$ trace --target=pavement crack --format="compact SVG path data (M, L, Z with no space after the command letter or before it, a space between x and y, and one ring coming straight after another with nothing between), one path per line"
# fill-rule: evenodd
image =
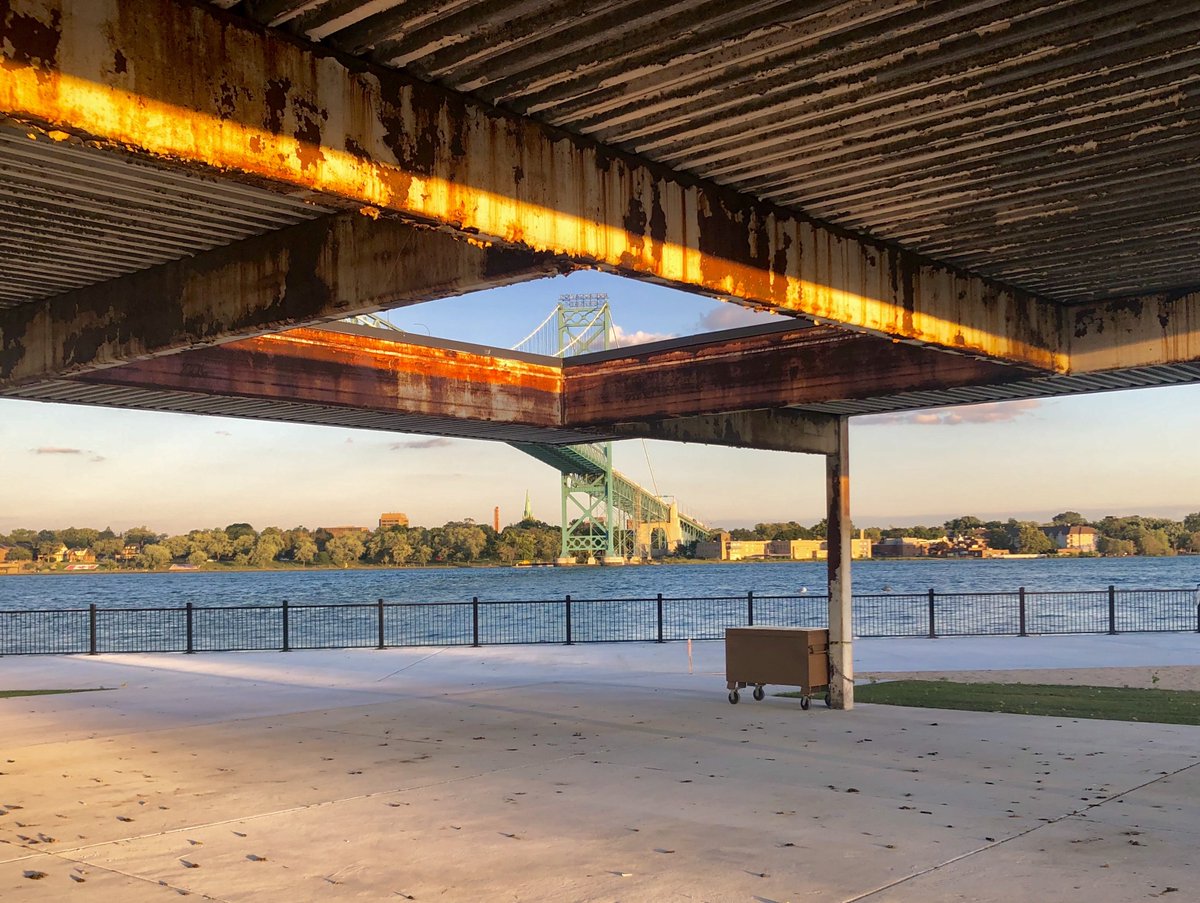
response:
M1057 817L1044 821L1004 838L983 845L860 894L842 899L842 903L856 903L869 899L910 881L938 871L981 853L1030 835L1039 830L1083 814L1150 786L1181 774L1191 769L1200 767L1200 762L1193 762L1168 773L1159 775L1149 780L1073 810Z

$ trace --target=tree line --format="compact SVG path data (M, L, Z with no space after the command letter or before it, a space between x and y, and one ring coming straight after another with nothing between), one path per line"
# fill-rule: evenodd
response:
M290 565L309 566L468 564L486 562L554 561L561 549L561 528L531 518L500 530L468 520L449 522L439 527L397 526L372 530L265 527L261 532L245 522L173 535L161 534L143 526L117 533L112 530L72 527L60 530L18 529L0 536L0 546L8 547L7 560L56 563L64 548L82 553L72 557L93 559L103 569L162 569L174 564L198 567L210 564L261 568Z
M1097 553L1110 556L1140 555L1167 556L1182 553L1200 553L1200 512L1189 514L1180 521L1137 515L1119 517L1111 515L1091 522L1076 511L1067 511L1055 515L1048 524L1013 519L985 521L973 516L958 517L934 526L920 525L865 528L864 535L875 541L888 538L911 537L934 540L945 538L952 542L968 538L982 539L991 548L1022 554L1039 554L1055 550L1055 544L1045 531L1046 527L1090 526L1097 531ZM750 529L729 530L731 539L740 540L826 539L826 521L822 520L809 527L795 522L761 523Z

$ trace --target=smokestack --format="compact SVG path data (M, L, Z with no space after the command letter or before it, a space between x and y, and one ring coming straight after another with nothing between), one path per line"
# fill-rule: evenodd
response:
M495 532L500 533L500 510L499 506L495 506L494 511L494 528Z

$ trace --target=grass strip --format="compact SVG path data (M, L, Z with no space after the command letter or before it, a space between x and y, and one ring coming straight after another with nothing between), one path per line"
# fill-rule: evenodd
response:
M1200 692L1151 689L1064 685L979 683L962 683L950 681L898 680L855 686L856 701L876 704L1105 720L1200 725Z
M49 689L9 690L0 690L0 698L11 698L46 695L59 695L73 693L79 693L105 691L111 688L98 688Z

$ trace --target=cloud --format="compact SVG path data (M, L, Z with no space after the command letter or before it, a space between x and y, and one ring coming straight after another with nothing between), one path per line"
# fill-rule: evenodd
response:
M777 319L776 315L727 302L723 304L701 317L698 323L698 331L702 332L711 331L717 331L753 325L757 325Z
M618 325L613 324L614 342L616 347L625 347L667 340L676 337L676 333L657 333L638 330L631 333L627 332Z
M93 463L98 463L106 460L104 456L98 454L90 450L70 447L46 446L42 446L34 449L30 449L30 452L37 455L69 455L88 456L89 461Z
M443 437L434 437L426 439L401 441L392 443L389 448L394 451L413 449L429 449L445 447L453 445L453 440Z
M1034 399L1024 399L1006 402L996 402L951 408L943 408L917 412L902 412L864 416L854 419L855 425L894 425L898 424L944 426L954 426L964 424L985 424L1014 422L1040 407L1041 401Z

